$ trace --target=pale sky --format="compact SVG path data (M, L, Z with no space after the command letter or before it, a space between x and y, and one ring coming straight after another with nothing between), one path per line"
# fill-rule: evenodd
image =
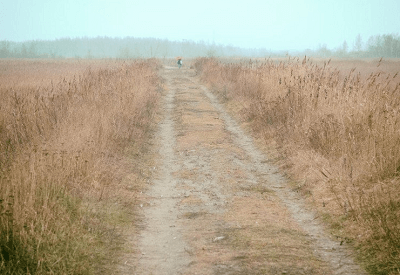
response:
M0 40L18 41L37 40L53 40L58 38L95 37L99 36L120 37L152 37L180 41L185 40L198 41L249 48L264 48L274 50L293 50L316 49L319 45L327 44L328 48L337 48L345 39L351 49L357 34L361 35L364 43L371 35L384 34L400 34L400 0L240 0L199 0L195 1L185 0L165 0L161 1L139 0L0 0Z

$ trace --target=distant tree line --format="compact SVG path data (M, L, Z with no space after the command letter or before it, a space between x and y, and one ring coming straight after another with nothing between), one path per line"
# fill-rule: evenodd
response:
M248 49L231 46L219 45L202 41L196 42L188 40L176 41L170 41L166 39L125 37L123 38L100 37L92 38L85 37L79 38L64 38L53 40L38 40L22 42L0 41L0 58L149 58L153 57L160 58L168 58L177 56L192 57L206 56L209 57L281 57L289 54L325 57L362 58L377 57L396 58L400 58L400 38L398 34L387 34L372 36L364 43L360 34L357 36L351 48L345 40L340 47L333 49L329 49L326 44L321 45L315 50L307 50L291 53L286 51L274 52L262 48L258 49Z
M400 58L400 36L397 34L389 34L370 36L368 40L364 43L360 34L355 38L355 39L351 49L348 44L345 40L342 45L337 48L332 50L328 49L326 44L322 45L315 51L308 51L308 54L311 55L325 57L330 57L334 56L346 58L370 58L375 57L396 58Z
M190 57L209 56L267 56L272 53L264 49L245 49L237 47L212 44L203 41L197 42L188 40L176 41L170 41L166 39L146 38L136 38L132 37L120 38L101 37L91 38L84 37L82 38L63 38L50 41L40 40L21 42L0 41L0 58L149 58L153 57L162 58L166 58L178 56Z

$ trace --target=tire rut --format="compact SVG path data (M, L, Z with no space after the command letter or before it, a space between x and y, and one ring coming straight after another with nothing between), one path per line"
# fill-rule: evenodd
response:
M164 105L164 119L160 124L158 135L159 139L159 154L161 160L153 181L153 185L147 193L149 202L149 207L145 207L144 212L146 228L141 234L139 246L141 250L141 255L139 261L140 270L141 274L180 274L183 268L189 264L189 260L186 254L186 245L184 241L177 225L178 213L175 206L180 196L176 188L177 181L173 174L178 168L176 164L174 148L176 143L175 138L174 124L173 115L174 111L175 89L167 89Z
M296 192L291 190L285 179L279 172L277 168L269 164L264 155L254 146L252 141L241 129L234 120L230 117L219 103L215 96L204 87L202 89L213 105L220 113L227 126L227 130L234 134L235 138L235 143L246 151L251 158L251 163L247 170L251 170L258 174L262 181L266 183L265 187L272 189L290 211L293 218L306 233L313 243L313 248L318 257L329 264L332 269L332 274L366 274L353 260L349 248L337 241L332 240L311 210L307 210L304 200Z

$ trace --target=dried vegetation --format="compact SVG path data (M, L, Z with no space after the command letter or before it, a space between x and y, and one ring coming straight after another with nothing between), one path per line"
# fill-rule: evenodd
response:
M358 250L359 257L372 274L400 274L400 77L397 71L400 67L398 61L357 61L358 68L351 68L352 63L348 61L335 61L319 60L311 62L307 59L290 58L284 61L271 60L240 62L232 60L198 59L195 64L196 69L202 79L224 100L235 108L252 128L255 134L269 142L275 142L283 159L278 162L296 182L294 187L302 191L332 226L333 233L344 241L351 242Z
M143 154L159 93L160 80L157 74L158 64L156 60L118 61L107 60L99 61L67 61L1 60L0 65L0 249L0 274L86 274L104 271L118 253L122 239L118 229L133 219L127 205L134 204L135 186L144 173L140 168L140 158Z

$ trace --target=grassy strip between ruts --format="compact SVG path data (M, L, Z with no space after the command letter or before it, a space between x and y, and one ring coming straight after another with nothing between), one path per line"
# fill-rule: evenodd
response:
M104 272L111 267L113 258L118 257L124 240L119 229L134 220L132 209L135 197L146 176L146 170L141 165L159 96L161 81L158 75L159 64L157 60L53 61L5 60L1 66L5 67L1 74L9 73L0 86L0 274L88 274ZM20 69L13 71L13 66L24 68L24 75L15 76L22 73Z
M274 142L282 157L277 161L293 179L298 190L302 191L332 227L332 232L345 242L351 242L358 252L359 258L371 274L400 274L400 182L399 178L400 164L400 135L399 131L400 117L400 78L397 72L398 61L380 61L358 62L362 67L346 70L351 62L339 61L347 66L344 72L325 61L312 62L305 57L302 61L297 58L282 61L270 60L243 62L202 58L196 61L194 66L202 79L223 100L251 126L255 134L269 143ZM366 73L371 67L375 68L372 73Z

